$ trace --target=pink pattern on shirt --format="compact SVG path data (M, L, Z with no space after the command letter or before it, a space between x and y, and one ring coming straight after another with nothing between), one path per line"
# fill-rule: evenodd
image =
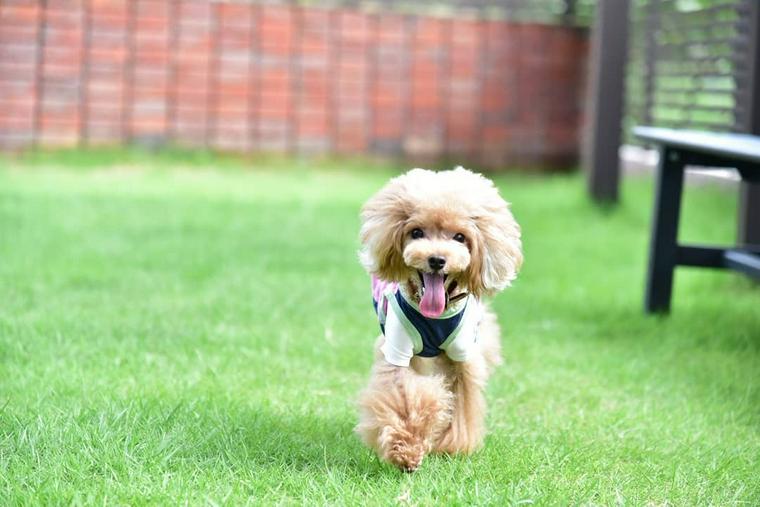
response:
M382 280L378 278L374 275L372 275L372 292L373 298L379 305L381 300L383 304L383 313L387 315L387 307L388 303L387 299L383 297L386 289L391 288L394 293L398 287L398 282L389 282Z

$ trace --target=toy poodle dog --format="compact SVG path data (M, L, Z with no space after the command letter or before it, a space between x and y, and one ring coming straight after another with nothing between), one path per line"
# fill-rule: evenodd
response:
M483 296L492 295L510 285L522 264L520 228L492 182L483 176L460 167L453 170L437 172L417 168L393 179L364 205L362 213L360 261L372 277L373 302L382 332L375 345L375 359L368 387L361 393L359 401L360 417L356 430L364 442L376 451L380 457L405 471L415 471L428 452L469 453L480 447L484 437L485 401L483 391L490 373L500 362L500 332L495 315L482 301Z

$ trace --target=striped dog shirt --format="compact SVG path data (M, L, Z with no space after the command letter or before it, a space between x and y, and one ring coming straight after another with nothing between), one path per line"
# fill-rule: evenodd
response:
M434 357L444 353L453 361L466 361L476 345L478 326L482 317L482 309L480 303L474 296L470 295L458 302L454 307L447 309L437 318L428 318L421 314L418 305L405 296L397 284L383 281L373 277L372 281L373 303L385 340L381 348L387 362L397 366L409 366L412 356Z

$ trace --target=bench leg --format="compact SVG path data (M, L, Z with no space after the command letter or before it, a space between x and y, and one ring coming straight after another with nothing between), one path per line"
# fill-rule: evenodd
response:
M673 276L677 258L677 236L684 175L684 165L678 152L670 149L661 149L656 178L656 191L651 235L645 299L645 311L649 313L669 311L673 281Z
M760 182L743 182L741 186L739 213L739 222L738 241L739 245L760 245Z

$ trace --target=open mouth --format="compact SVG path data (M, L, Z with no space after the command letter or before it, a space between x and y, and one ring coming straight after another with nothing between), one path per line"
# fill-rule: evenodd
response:
M421 288L420 311L426 317L433 318L438 317L442 314L446 307L448 299L448 294L445 285L448 275L440 272L432 273L417 270L421 281ZM455 281L449 285L456 285Z

